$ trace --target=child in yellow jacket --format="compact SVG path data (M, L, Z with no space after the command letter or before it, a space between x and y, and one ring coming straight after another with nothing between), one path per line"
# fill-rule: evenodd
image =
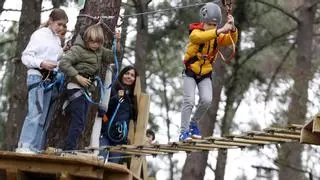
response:
M213 64L217 56L219 47L232 45L232 40L235 44L238 38L238 33L236 28L234 25L234 20L232 16L228 14L228 21L220 28L218 28L222 18L220 7L216 4L212 3L208 3L200 9L200 16L201 22L192 24L189 27L190 30L189 41L186 52L184 56L184 61L185 69L183 75L183 99L181 115L181 132L179 138L180 141L184 141L193 138L201 138L201 134L198 127L196 120L199 120L203 114L211 104L212 96L212 86L211 77L213 69ZM199 94L199 104L193 117L190 122L191 113L195 103L195 90L198 86Z

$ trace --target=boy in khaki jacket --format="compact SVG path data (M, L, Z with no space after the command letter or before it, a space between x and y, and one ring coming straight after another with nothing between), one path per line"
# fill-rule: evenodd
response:
M68 105L67 111L71 114L71 120L69 128L68 133L63 149L66 150L75 150L77 145L78 138L84 129L86 124L86 122L89 106L89 102L83 93L79 96L80 95L75 96L75 94L80 93L82 88L87 88L91 85L92 81L99 72L102 61L106 61L108 65L113 62L114 58L112 51L103 47L104 39L103 28L99 25L93 25L88 27L84 33L83 40L79 35L76 39L75 43L63 58L59 65L62 72L66 74L68 80L66 92L70 102ZM120 48L119 40L117 44L117 50L121 49Z

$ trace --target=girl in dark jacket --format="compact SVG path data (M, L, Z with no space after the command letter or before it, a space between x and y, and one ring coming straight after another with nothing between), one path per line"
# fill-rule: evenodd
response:
M128 126L131 119L136 120L136 111L134 97L133 93L134 93L135 82L137 75L136 69L132 66L126 66L119 74L118 79L112 87L111 92L110 99L107 112L103 114L103 118L101 131L100 142L100 146L114 146L122 144L127 144ZM110 162L119 163L121 154L119 153L109 153L105 151L101 151L100 154L105 158L109 157L108 160Z

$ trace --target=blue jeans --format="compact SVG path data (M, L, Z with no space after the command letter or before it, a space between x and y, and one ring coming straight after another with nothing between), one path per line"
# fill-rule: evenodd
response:
M122 153L110 152L106 150L101 150L99 153L99 155L104 157L105 161L107 158L108 162L116 163L120 163L121 159L121 155L122 157L123 155ZM109 140L109 138L103 135L101 135L99 141L100 141L99 144L100 142L100 147L103 146L114 146L118 144L115 143L111 143L113 142Z
M77 146L78 139L84 130L86 125L89 106L89 102L84 95L82 95L72 101L71 101L66 110L71 116L71 121L69 126L67 138L66 138L63 150L74 150L78 147ZM68 89L67 92L68 97L70 97L80 89Z
M48 127L50 123L46 121L51 99L52 91L44 92L44 88L37 86L28 91L28 112L23 125L18 144L18 148L27 148L31 150L36 152L40 152L43 148L44 140ZM33 84L41 81L41 76L37 75L28 75L27 80L27 85L28 87Z

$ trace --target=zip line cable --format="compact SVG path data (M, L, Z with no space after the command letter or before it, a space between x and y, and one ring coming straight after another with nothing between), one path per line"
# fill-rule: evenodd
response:
M192 4L183 6L179 6L163 9L153 11L149 11L140 13L125 15L119 15L120 19L122 19L137 16L143 15L147 15L159 13L169 11L183 9L193 7L201 6L207 4L205 3L195 3L197 4ZM86 17L90 18L94 20L102 20L100 19L114 20L112 19L118 16L93 16L86 14L79 14L78 17Z
M195 3L197 4L192 4L183 6L179 6L163 9L152 11L150 11L139 13L127 15L123 15L120 17L125 18L137 16L144 15L154 14L162 12L170 11L175 10L188 8L193 7L204 5L207 3Z

